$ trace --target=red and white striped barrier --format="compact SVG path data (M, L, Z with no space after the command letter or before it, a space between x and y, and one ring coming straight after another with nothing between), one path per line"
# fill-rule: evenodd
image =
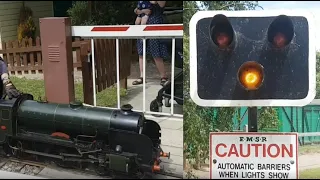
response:
M163 25L121 25L99 26L72 26L72 35L77 36L91 38L106 38L110 39L115 38L119 39L122 38L130 39L137 38L150 38L154 37L158 38L183 37L183 24L165 24Z

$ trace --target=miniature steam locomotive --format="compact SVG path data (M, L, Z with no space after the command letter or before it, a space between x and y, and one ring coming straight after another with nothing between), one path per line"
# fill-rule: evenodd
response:
M82 167L93 166L96 171L99 175L118 174L123 174L135 177L141 177L146 174L153 174L160 170L160 157L169 157L171 153L164 153L160 146L161 128L157 122L145 119L143 114L132 111L131 105L125 105L119 110L85 106L81 103L59 104L35 101L32 95L28 94L23 94L16 99L6 100L0 100L0 143L5 153L16 156L29 155L50 158L62 166L78 166Z

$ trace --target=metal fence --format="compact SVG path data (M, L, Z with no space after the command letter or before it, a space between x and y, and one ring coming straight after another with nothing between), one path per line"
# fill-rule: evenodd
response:
M174 85L175 51L175 43L177 38L183 38L183 24L163 24L161 25L128 25L106 26L72 26L72 35L78 37L87 39L91 39L92 70L92 72L96 72L95 65L95 60L94 47L95 49L94 39L115 39L116 45L116 58L117 80L117 109L120 109L121 104L120 101L120 73L121 69L119 67L119 39L142 39L143 43L143 98L142 100L143 106L142 110L138 109L133 109L133 110L142 112L146 114L179 117L183 117L183 114L174 114ZM157 112L147 111L146 108L146 56L146 45L147 39L172 39L172 51L171 60L172 64L171 73L171 106L170 113ZM96 93L96 73L92 73L94 106L97 106Z

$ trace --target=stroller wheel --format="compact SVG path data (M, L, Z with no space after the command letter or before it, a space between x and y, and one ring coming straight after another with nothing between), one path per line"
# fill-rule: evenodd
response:
M170 100L169 98L164 98L165 102L165 106L168 107L172 106L171 105Z
M150 104L150 111L155 112L162 112L162 107L160 103L155 99L156 100L153 100Z

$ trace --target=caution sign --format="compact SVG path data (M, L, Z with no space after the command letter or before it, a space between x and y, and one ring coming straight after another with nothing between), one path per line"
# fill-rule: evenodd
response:
M298 148L298 137L297 133L231 133L210 133L210 178L213 179L298 179Z

